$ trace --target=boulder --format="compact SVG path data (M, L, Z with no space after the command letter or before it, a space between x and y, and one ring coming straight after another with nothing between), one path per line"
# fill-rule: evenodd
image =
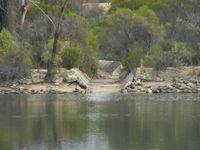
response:
M134 76L132 72L130 72L124 79L123 81L122 79L122 89L125 89L129 87L132 83Z
M121 63L122 62L116 61L101 60L99 60L99 70L103 72L107 72L111 75L120 75L122 71L123 67Z
M54 81L55 84L60 84L61 82L72 83L78 83L79 86L84 89L88 91L90 91L89 83L91 79L85 74L78 69L77 68L73 68L69 70L67 70L63 68L62 68L60 69L59 69L58 73L55 78Z

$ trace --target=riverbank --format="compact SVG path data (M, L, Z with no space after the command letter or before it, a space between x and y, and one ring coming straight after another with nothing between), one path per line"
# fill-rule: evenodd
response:
M47 70L43 69L36 69L32 70L31 74L27 78L6 82L0 82L0 94L44 94L55 93L59 94L68 93L80 93L84 94L89 93L146 93L200 93L200 67L174 67L168 68L163 71L156 71L151 68L138 68L134 74L126 72L123 68L120 62L100 60L98 65L100 65L97 78L91 79L85 74L78 69L74 68L70 70L67 70L63 68L58 69L52 83L45 83L44 80Z
M26 78L21 79L12 81L2 82L0 84L0 94L42 94L57 93L61 94L62 93L88 93L90 92L89 83L91 79L85 74L78 69L74 68L70 70L67 70L63 68L61 68L57 70L57 74L55 75L53 80L52 83L45 83L44 80L47 70L43 69L34 69L32 70L30 75Z
M172 67L162 71L156 71L151 68L138 68L136 72L135 76L130 73L126 76L125 82L123 86L123 92L126 93L178 93L199 93L200 91L200 67Z

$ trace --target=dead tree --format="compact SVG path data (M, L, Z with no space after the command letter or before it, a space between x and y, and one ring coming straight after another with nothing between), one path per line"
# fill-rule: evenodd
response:
M25 21L25 19L28 9L29 5L29 1L27 0L21 0L21 12L22 14L20 24L20 30L23 30L23 26Z
M58 21L54 35L54 39L53 48L51 54L51 56L48 62L47 69L48 70L46 75L45 77L45 81L47 82L51 82L52 78L52 69L54 64L55 58L57 51L59 37L61 29L61 22L63 18L65 10L67 7L68 0L65 0L64 4L62 6L61 10L61 14L58 20Z

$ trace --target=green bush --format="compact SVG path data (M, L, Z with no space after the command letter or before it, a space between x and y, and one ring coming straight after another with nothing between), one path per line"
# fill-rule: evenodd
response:
M99 27L96 27L96 35L98 36L100 47L101 56L104 58L112 58L112 56L116 56L118 60L123 61L123 59L125 59L128 54L129 49L131 45L138 45L142 48L144 53L146 53L147 49L153 45L159 42L163 35L162 27L159 21L159 19L155 12L147 7L141 7L139 10L135 11L125 8L119 8L105 16L99 24ZM114 55L111 54L113 53Z
M151 67L155 69L156 70L162 70L166 69L168 61L166 62L165 63L166 59L164 57L164 53L161 47L160 46L156 46L154 47L149 50L147 55L145 55L144 60L144 66L149 67Z
M81 64L82 60L82 54L81 49L79 44L75 43L71 43L68 48L65 49L62 53L62 66L68 69L75 68L73 67L79 68Z
M48 41L47 45L45 45L45 47L41 55L41 60L43 65L42 66L46 67L51 56L51 54L53 46L53 41L54 43L53 39L52 39ZM54 66L55 67L60 67L61 63L62 63L62 59L60 55L57 53L55 57ZM61 41L58 41L58 52L60 48L62 43Z
M195 53L195 51L188 46L187 45L186 43L178 42L173 42L167 41L165 42L161 42L160 45L155 46L149 50L147 55L145 56L144 61L144 65L148 67L152 67L156 69L157 70L162 70L166 68L166 67L177 66L184 66L191 65L192 63L192 58L194 57Z
M99 56L98 43L95 37L94 36L90 36L92 37L89 37L88 42L88 47L86 47L82 48L83 59L82 63L80 67L81 70L86 73L90 76L93 76L97 74L98 66L98 60Z
M140 66L141 62L142 54L142 48L140 46L136 45L135 45L129 50L127 58L122 61L124 62L122 62L125 67L130 71Z
M107 61L108 60L117 60L117 57L113 50L111 49L112 50L108 50L105 57Z
M173 54L174 58L174 64L177 65L191 65L192 63L192 59L195 55L195 51L191 48L185 43L179 42L173 42L173 46L171 50L174 55Z
M29 48L25 44L24 47L19 47L17 43L14 41L12 35L5 29L0 32L0 79L3 80L8 80L10 79L22 77L28 74L32 66L31 60L30 57L30 51L29 51L25 48Z

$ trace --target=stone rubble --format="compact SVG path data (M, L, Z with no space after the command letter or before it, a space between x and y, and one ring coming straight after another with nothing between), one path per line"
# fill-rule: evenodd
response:
M195 78L192 76L187 75L180 77L181 76L174 77L170 77L171 73L165 72L163 72L167 74L162 75L158 73L156 76L151 75L151 74L144 71L141 74L141 71L139 67L138 69L134 76L132 74L131 76L129 75L133 73L130 73L126 76L122 82L125 86L122 87L122 92L125 93L171 93L200 93L200 82L199 78Z

